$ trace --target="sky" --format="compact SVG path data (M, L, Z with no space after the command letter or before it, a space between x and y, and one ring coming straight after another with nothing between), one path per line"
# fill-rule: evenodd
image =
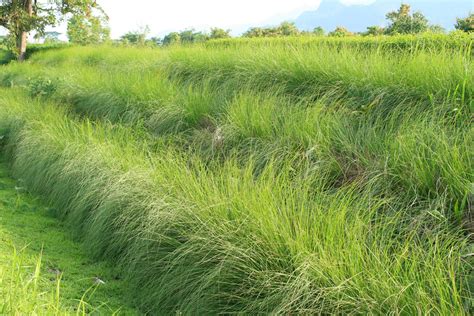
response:
M171 31L177 31L192 28L203 30L213 27L220 27L226 29L231 29L235 32L243 31L242 28L253 26L264 25L270 23L276 23L282 20L295 18L301 13L307 10L316 10L319 6L321 0L197 0L172 0L164 1L142 0L134 0L130 6L127 1L107 0L98 0L99 4L103 7L110 17L110 24L112 31L112 37L117 37L128 31L148 25L154 34L162 35Z
M161 36L172 31L179 31L190 28L198 30L208 30L212 27L218 27L232 30L235 36L252 26L262 26L279 23L284 20L294 19L303 12L309 10L315 10L319 7L321 0L168 0L164 1L148 0L97 0L110 17L110 25L112 33L112 38L117 38L129 31L135 31L149 25L151 35ZM370 4L376 0L338 0L346 5L361 4ZM60 32L65 33L65 25L55 29Z

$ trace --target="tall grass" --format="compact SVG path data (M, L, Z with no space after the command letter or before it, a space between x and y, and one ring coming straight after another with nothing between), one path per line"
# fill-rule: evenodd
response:
M146 312L180 312L188 314L247 313L468 314L472 300L469 277L472 270L469 220L473 178L471 109L473 88L471 53L450 47L431 51L425 48L407 53L322 45L316 47L287 43L292 49L262 45L196 47L149 50L102 48L74 48L35 54L28 64L13 64L0 70L0 80L4 85L24 88L2 89L0 100L0 129L16 175L24 180L30 190L46 197L94 256L115 261L132 284L131 291Z
M402 212L408 201L382 191L372 182L347 184L335 190L328 189L318 175L294 175L290 165L276 170L271 163L256 177L251 162L242 167L232 157L222 164L205 165L198 157L188 156L165 146L152 157L127 129L100 124L70 121L58 108L24 100L7 99L10 116L2 112L1 125L18 126L16 118L24 116L24 126L19 129L9 129L8 138L16 175L24 180L30 190L46 196L75 231L95 255L118 261L134 286L134 290L145 311L179 311L187 313L249 312L373 313L435 311L442 314L454 311L463 312L462 297L466 295L461 256L465 248L464 238L450 226L442 215L443 207L434 203L422 203Z

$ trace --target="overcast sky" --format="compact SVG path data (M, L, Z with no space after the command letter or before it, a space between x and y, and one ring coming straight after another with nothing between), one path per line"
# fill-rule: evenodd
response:
M219 27L227 29L232 29L234 34L242 33L250 26L255 26L273 24L289 19L293 19L306 10L314 10L318 8L321 0L168 0L164 1L150 0L97 0L110 17L110 25L114 39L129 31L136 30L147 25L151 28L150 35L162 35L172 31L178 31L190 28L198 30L206 30L212 27ZM338 0L347 5L354 4L370 4L376 0ZM58 31L64 33L65 29L63 25Z

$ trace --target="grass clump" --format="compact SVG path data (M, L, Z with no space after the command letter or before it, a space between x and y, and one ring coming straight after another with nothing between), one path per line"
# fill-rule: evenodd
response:
M0 314L9 314L62 315L103 313L112 314L136 314L134 310L121 302L123 282L118 280L110 266L91 262L78 243L73 242L57 220L51 217L51 210L25 192L25 183L21 181L16 182L7 177L7 165L2 157L0 166Z
M467 250L467 242L460 230L451 226L443 215L445 204L442 199L411 205L412 201L383 190L375 180L344 185L336 189L329 189L323 175L294 173L289 165L273 166L277 159L271 159L259 175L255 175L252 159L243 167L231 156L223 163L204 163L198 156L188 155L166 146L152 156L127 128L69 120L58 108L24 100L27 106L9 100L10 115L1 115L4 123L24 111L25 126L8 137L12 147L15 174L22 179L31 191L43 194L90 249L92 254L118 262L144 311L177 311L185 313L260 312L274 313L308 312L315 313L346 312L371 313L434 311L441 314L454 311L463 314L467 288L465 276L467 267L461 257ZM40 115L34 120L28 117L37 111ZM30 159L33 150L36 158Z
M472 60L465 41L431 49L441 37L422 45L404 36L398 49L374 48L375 39L354 43L338 39L337 43L288 40L250 41L241 47L219 43L164 49L72 48L35 54L27 64L12 64L3 68L0 77L11 89L2 89L0 120L0 130L15 176L24 180L28 190L44 196L75 235L83 241L94 258L112 260L130 285L131 293L144 312L199 314L239 313L384 314L469 314L472 309L472 168ZM419 48L408 50L400 48L406 43Z

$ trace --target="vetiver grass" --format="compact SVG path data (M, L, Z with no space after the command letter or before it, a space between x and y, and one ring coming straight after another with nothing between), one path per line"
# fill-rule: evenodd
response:
M27 194L23 183L8 178L6 166L3 157L0 164L0 315L79 315L95 313L104 314L124 314L131 315L137 313L122 301L124 284L116 278L110 265L91 262L78 243L73 242L61 226L60 222L49 215L50 210L37 200Z
M7 136L6 151L10 153L16 175L27 181L29 189L44 196L61 211L57 213L90 248L91 254L118 262L144 311L196 313L404 313L467 314L472 304L472 283L471 202L473 177L471 112L472 98L472 64L468 50L420 50L393 56L389 52L337 50L323 46L318 54L308 47L288 51L271 49L180 47L164 51L108 48L74 48L35 55L29 64L7 66L0 75L5 86L20 85L27 89L4 90L0 120ZM35 100L21 96L28 92Z
M396 311L410 313L430 311L442 314L450 312L464 313L463 296L468 295L461 256L466 250L466 241L458 229L449 224L436 202L411 205L409 211L402 211L409 201L381 191L375 180L363 184L356 182L340 187L336 190L327 189L318 174L293 175L289 166L274 170L271 162L256 178L251 163L241 168L231 157L222 165L204 165L199 158L188 157L171 148L163 147L156 156L151 156L127 129L88 123L77 123L65 117L60 108L20 99L3 97L7 111L2 112L2 125L18 117L24 117L24 127L8 134L9 151L14 156L14 172L25 181L29 189L48 197L66 220L95 255L112 258L120 263L125 274L136 287L136 293L145 310L178 311L187 313L248 312L335 312L384 313Z

